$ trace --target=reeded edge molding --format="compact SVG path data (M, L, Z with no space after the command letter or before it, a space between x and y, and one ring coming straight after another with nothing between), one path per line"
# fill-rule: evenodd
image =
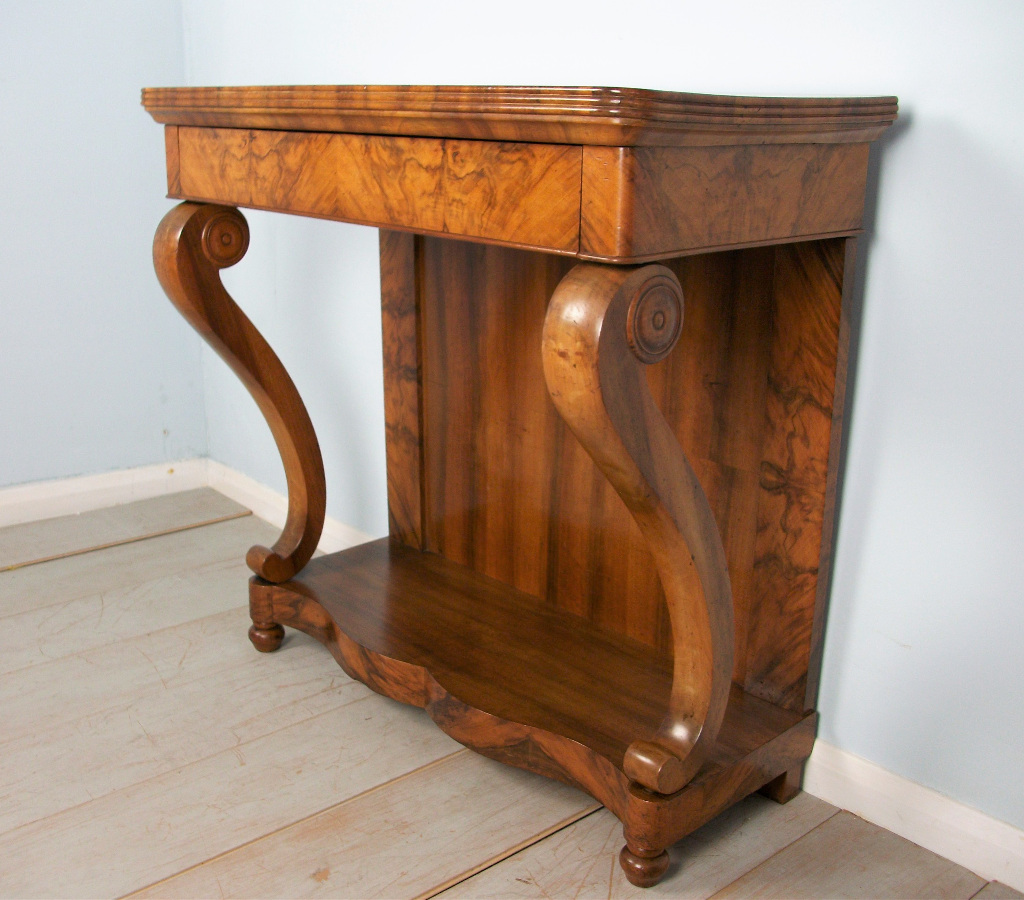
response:
M806 764L803 789L814 796L838 806L971 870L985 879L998 881L1024 892L1024 831L824 741L818 739Z
M403 86L319 86L281 86L144 88L141 103L156 121L166 124L247 127L532 141L560 141L623 146L785 142L837 142L874 140L897 118L896 97L822 98L740 97L609 87Z

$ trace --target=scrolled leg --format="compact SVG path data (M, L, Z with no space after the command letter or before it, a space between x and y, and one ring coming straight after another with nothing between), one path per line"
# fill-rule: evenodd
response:
M278 583L293 577L310 559L320 538L325 514L325 479L319 446L309 416L290 377L269 345L224 289L218 271L241 260L248 246L249 234L244 217L232 207L185 202L172 209L159 225L154 242L154 263L159 280L175 307L243 381L270 426L283 462L288 486L288 515L283 532L272 548L253 546L246 556L249 567L266 581ZM263 642L268 648L272 640L269 634Z
M724 548L706 496L673 433L650 394L643 366L663 359L674 347L683 324L683 294L673 271L656 265L633 268L580 264L563 279L552 297L544 323L542 354L548 391L559 413L621 497L639 527L654 558L667 600L671 620L674 660L673 687L668 709L658 732L637 737L624 754L623 769L632 781L663 795L680 790L698 771L718 735L728 699L732 671L733 631L732 599ZM654 860L633 848L630 865L650 873L656 866Z

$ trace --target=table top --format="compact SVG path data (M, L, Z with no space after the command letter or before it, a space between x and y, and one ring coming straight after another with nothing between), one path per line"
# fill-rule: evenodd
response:
M142 91L142 104L158 123L174 125L456 138L611 146L719 146L774 143L860 143L874 140L896 119L896 97L848 98L775 98L720 96L612 87L358 86L280 86L147 88Z

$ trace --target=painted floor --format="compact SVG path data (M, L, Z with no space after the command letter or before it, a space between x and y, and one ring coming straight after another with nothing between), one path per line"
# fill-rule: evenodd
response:
M256 654L248 642L246 549L254 543L272 544L277 531L214 492L205 489L0 531L0 897L317 897L360 898L879 897L1020 898L1024 896L804 793L783 807L755 795L672 848L670 873L660 885L644 892L625 881L616 859L623 838L616 819L579 791L471 754L439 731L421 711L398 705L346 677L319 643L293 631L275 655Z

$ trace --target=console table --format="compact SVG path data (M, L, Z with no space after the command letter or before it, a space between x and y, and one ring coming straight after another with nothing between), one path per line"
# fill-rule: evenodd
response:
M767 100L600 88L394 87L147 88L143 105L165 128L169 195L185 201L164 217L153 245L156 273L173 303L244 381L273 431L287 474L290 510L276 545L250 549L251 641L262 652L278 648L286 624L322 640L347 673L389 697L422 707L453 738L485 755L576 785L611 809L624 824L623 870L634 885L656 884L668 866L666 847L754 790L784 802L796 793L813 740L844 399L847 329L842 308L863 211L869 144L895 120L896 98ZM219 271L245 254L249 235L240 206L379 226L390 537L310 561L325 519L325 481L317 438L296 388L273 351L221 286Z

